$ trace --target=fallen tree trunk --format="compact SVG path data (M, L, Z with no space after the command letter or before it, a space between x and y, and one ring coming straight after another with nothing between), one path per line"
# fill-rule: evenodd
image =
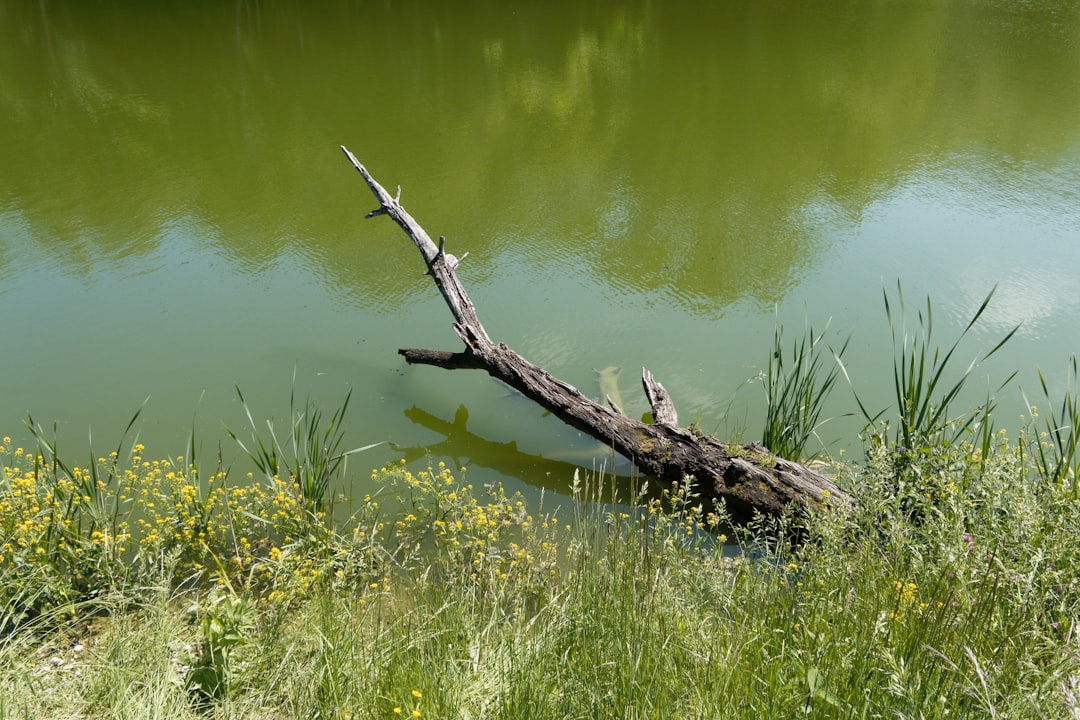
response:
M634 462L647 475L666 481L680 482L686 477L702 498L722 501L732 520L745 521L758 513L776 517L793 508L814 509L850 499L831 480L804 466L778 457L759 444L741 445L724 442L690 428L679 427L676 410L669 394L648 370L643 370L642 381L655 423L641 423L595 401L489 337L456 274L459 259L445 251L445 238L440 237L438 246L400 204L400 187L397 197L391 197L349 150L341 147L376 197L379 207L365 216L369 218L385 214L395 221L415 244L454 318L453 329L466 345L462 351L452 352L418 349L399 349L408 363L432 365L447 369L479 369L504 382L578 430L585 432Z

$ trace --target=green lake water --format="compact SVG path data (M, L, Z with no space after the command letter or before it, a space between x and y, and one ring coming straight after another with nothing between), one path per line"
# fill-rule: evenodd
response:
M636 379L644 365L670 390L682 417L724 437L758 438L764 392L754 379L768 360L776 312L794 337L807 317L837 345L854 329L847 365L857 390L876 409L890 400L892 363L881 291L902 282L910 307L931 295L940 341L950 341L996 282L998 294L961 354L963 365L1020 322L1019 334L972 382L974 403L986 393L988 371L999 381L1019 369L1018 387L1037 392L1036 366L1060 389L1069 355L1080 349L1080 2L1047 0L614 2L101 3L0 0L0 432L25 443L27 411L75 454L113 447L132 414L146 403L136 428L151 457L183 453L193 427L205 454L235 453L222 425L243 431L247 423L233 386L239 385L257 417L286 421L290 391L331 409L352 389L347 443L392 442L352 460L361 483L371 467L403 457L468 465L473 480L503 479L512 488L565 489L574 466L554 459L588 454L595 444L480 373L405 366L397 348L460 349L449 316L414 247L387 218L362 220L375 202L338 147L347 145L433 236L446 235L448 252L469 254L459 271L490 335L588 393L596 389L595 368L623 366L622 395L631 414L647 409ZM824 438L853 449L859 422L841 419L825 427ZM1004 395L1001 424L1018 423L1022 405L1016 389ZM846 384L833 395L832 415L855 409Z

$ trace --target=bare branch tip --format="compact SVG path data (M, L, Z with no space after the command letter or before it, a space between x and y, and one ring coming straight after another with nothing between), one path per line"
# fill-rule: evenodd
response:
M358 170L364 170L362 165L352 152L347 149L344 145L340 146L346 156Z

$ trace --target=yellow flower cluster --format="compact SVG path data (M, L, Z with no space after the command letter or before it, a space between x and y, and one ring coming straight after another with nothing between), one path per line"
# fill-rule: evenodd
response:
M896 608L888 613L889 620L902 620L908 612L914 610L923 611L927 609L928 603L919 601L918 594L918 585L913 582L904 582L896 579L892 584L896 599Z
M89 467L68 466L44 453L28 453L5 438L0 455L0 603L67 603L117 584L153 584L165 573L173 582L221 584L273 603L287 603L317 587L349 589L366 598L392 597L393 566L428 565L435 556L447 583L471 583L503 593L530 593L548 585L560 564L558 538L562 530L553 517L533 518L520 492L508 493L499 483L479 489L458 479L444 463L416 472L402 462L372 472L380 490L351 505L348 518L332 518L310 507L294 477L244 477L238 480L226 471L204 474L187 458L144 459L145 447L136 444L125 459L114 453L96 459ZM44 586L50 591L31 593L23 588ZM700 527L703 519L694 515L690 527Z
M652 526L655 533L664 535L665 542L678 543L685 547L692 547L712 537L722 543L727 542L727 536L716 531L724 524L719 512L704 505L691 491L687 483L672 482L669 488L662 489L659 498L654 498L644 505L652 520Z
M144 446L136 444L124 462L114 453L99 458L89 467L70 467L42 453L27 453L21 448L11 449L10 438L4 438L0 453L0 602L27 595L31 577L51 585L51 600L68 599L122 578L158 569L169 562L176 577L189 577L209 570L232 583L257 584L277 580L284 547L308 537L321 520L305 510L294 480L274 477L261 483L248 474L244 482L234 483L221 471L205 479L184 457L143 460ZM309 587L325 572L309 559L308 568L294 568L301 587Z
M909 606L916 600L917 584L912 582L904 583L898 580L893 582L893 586L898 596L899 603L904 606Z
M508 494L500 484L491 484L478 493L472 484L458 481L446 465L441 462L415 474L402 465L391 465L372 472L372 478L383 487L386 494L398 498L404 506L392 529L401 548L414 557L423 557L425 553L439 552L458 573L447 582L469 581L505 588L512 579L516 588L528 589L556 571L558 558L554 536L558 526L552 517L542 518L538 522L528 511L521 493Z

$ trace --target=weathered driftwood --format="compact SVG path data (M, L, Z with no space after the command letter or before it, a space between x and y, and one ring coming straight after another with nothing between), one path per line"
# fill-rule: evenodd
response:
M692 486L703 498L723 501L733 520L745 520L757 513L775 517L793 508L819 508L832 503L849 501L847 496L829 479L801 465L776 456L759 444L741 445L724 442L690 428L679 427L675 407L668 393L648 370L643 370L642 381L655 423L649 424L631 419L595 401L489 337L478 317L474 306L455 274L459 259L445 251L445 237L436 244L400 204L400 187L393 198L369 173L350 151L341 147L376 197L380 206L365 217L390 216L414 242L454 318L453 329L466 345L459 353L412 348L398 350L410 364L426 364L448 369L479 369L504 382L578 430L585 432L634 462L647 475L666 481L681 481L689 476Z

